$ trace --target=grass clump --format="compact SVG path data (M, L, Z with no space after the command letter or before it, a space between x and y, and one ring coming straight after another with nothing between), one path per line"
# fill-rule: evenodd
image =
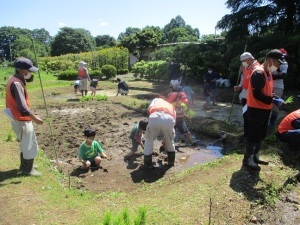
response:
M86 96L82 96L79 100L80 102L84 102L92 100L101 101L106 101L108 100L108 96L106 95L99 95L93 96L89 95L89 97L87 94Z

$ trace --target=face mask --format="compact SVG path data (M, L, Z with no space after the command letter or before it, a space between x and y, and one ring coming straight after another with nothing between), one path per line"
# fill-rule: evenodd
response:
M246 62L242 62L243 67L246 67L244 68L248 67L248 63Z
M276 71L277 69L277 67L273 65L273 60L272 62L272 66L268 67L270 66L267 67L268 71L272 73Z
M29 72L23 77L27 80L30 79L32 75L31 72Z

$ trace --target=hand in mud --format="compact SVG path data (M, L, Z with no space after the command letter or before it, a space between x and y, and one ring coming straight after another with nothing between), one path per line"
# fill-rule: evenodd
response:
M112 159L112 156L107 156L106 160L107 159L109 161L113 160Z

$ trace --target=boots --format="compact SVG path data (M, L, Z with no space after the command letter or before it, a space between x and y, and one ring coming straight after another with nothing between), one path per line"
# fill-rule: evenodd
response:
M173 165L174 167L175 157L175 152L167 152L168 158L168 166L172 167Z
M152 161L152 154L150 155L144 155L144 166L150 169L154 168Z
M247 141L246 146L246 150L244 154L243 165L244 166L245 166L251 169L256 170L260 170L260 167L253 161L254 151L255 153L254 148L255 147L257 143L255 143Z
M22 156L21 163L21 169L20 169L22 174L24 175L39 176L41 175L41 173L35 170L34 165L33 167L34 159L24 159Z
M278 114L278 113L272 111L271 114L269 124L269 128L274 128L275 126L275 122L277 118Z
M84 95L84 91L82 89L81 92L82 98Z
M23 157L23 153L20 153L20 162L21 162L19 170L22 170L23 164L23 159L22 161ZM37 165L33 165L34 170L35 169L38 169L38 166Z
M254 162L258 164L267 165L269 164L269 162L260 160L259 153L260 150L262 145L262 141L260 141L256 144L255 149L255 153L253 159Z
M87 95L87 90L85 90L85 95Z

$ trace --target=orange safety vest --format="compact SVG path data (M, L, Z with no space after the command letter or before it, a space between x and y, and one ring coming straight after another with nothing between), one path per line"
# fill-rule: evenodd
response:
M278 132L281 134L290 130L294 130L295 129L292 125L292 122L297 119L300 119L300 109L297 110L287 115L280 123L278 127Z
M165 112L169 114L175 119L176 117L176 112L175 114L173 105L166 101L160 98L158 98L155 103L151 106L149 106L149 115L150 115L155 112L161 111Z
M78 74L81 78L85 78L87 75L86 70L87 69L83 67L83 68L78 69Z
M270 110L272 108L272 104L267 104L260 101L255 98L253 94L253 89L252 84L253 83L249 82L248 90L247 103L248 106L253 108L264 109ZM254 72L259 70L262 71L265 77L265 85L262 90L262 93L267 96L272 96L273 83L273 79L271 75L269 72L267 72L264 70L262 65L255 67L250 77L251 77ZM268 77L267 74L268 73L270 74Z
M179 96L181 101L185 104L189 103L188 102L188 100L185 92L171 92L170 94L169 92L168 98L168 102L171 103L175 102L178 96L178 94L181 95Z
M6 86L6 108L8 108L10 109L15 120L22 121L31 121L31 120L30 116L22 116L18 109L17 103L11 92L11 87L12 83L17 82L19 82L22 86L24 89L26 104L28 107L29 109L29 103L27 90L25 89L24 84L22 81L14 76L10 77Z
M243 89L246 89L247 90L249 85L249 81L251 76L253 72L253 70L255 67L260 65L258 61L255 61L253 64L246 68L244 66L243 71L243 81L242 85Z

